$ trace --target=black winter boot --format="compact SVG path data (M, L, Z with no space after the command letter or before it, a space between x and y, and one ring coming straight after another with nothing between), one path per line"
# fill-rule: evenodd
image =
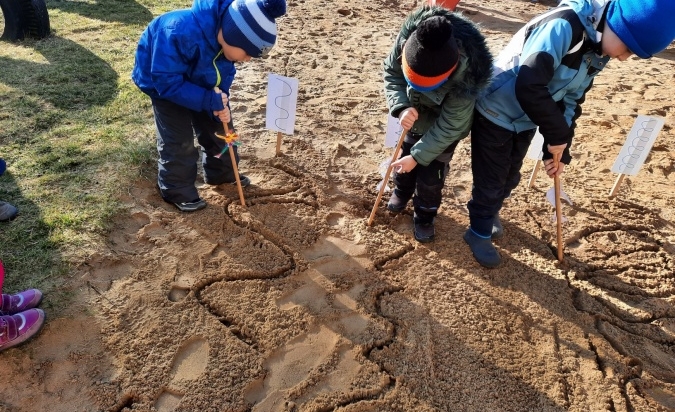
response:
M435 231L433 218L432 220L421 219L416 217L414 219L414 236L417 241L421 243L427 243L433 241L435 236Z

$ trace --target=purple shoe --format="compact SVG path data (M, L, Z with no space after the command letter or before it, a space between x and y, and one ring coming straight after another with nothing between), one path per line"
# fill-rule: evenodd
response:
M22 312L28 309L34 308L39 305L43 296L41 291L37 289L29 289L12 295L6 294L1 294L0 305L0 315L11 315Z
M12 315L0 316L0 351L16 346L26 341L36 335L43 326L45 318L44 312L40 309L30 309L20 313Z

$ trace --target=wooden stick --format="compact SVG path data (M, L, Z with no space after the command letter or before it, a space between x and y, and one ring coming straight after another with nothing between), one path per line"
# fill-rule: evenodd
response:
M283 133L279 132L277 133L276 150L276 156L278 156L281 154L281 150L282 134Z
M239 175L238 168L234 151L234 145L227 148L230 153L231 162L233 168L238 190L241 205L245 207L246 206L243 191L240 180ZM223 123L226 138L230 134L229 127L227 123ZM223 93L216 85L213 90L217 93ZM222 136L219 136L216 132L216 136L222 138ZM227 141L226 139L226 144L228 144Z
M231 161L237 185L239 197L241 205L245 207L246 205L245 201L242 187L241 182L239 176L238 168L236 160L236 157L234 153L234 145L231 145L228 150L230 154ZM228 125L225 122L224 125L226 136L230 134Z
M618 192L620 186L625 176L626 175L622 173L617 176L617 178L609 194L610 199L611 198L615 197Z
M403 142L406 135L408 131L407 129L403 129L398 142L392 158L392 162L390 162L384 177L382 186L381 186L376 200L367 223L368 227L372 225L377 208L382 197L385 189L388 183L389 177L393 168L392 163L397 160Z
M535 183L535 180L542 163L543 162L539 159L538 159L532 172L528 183L528 187L534 187Z
M562 225L562 207L560 197L561 188L560 187L560 180L559 176L556 171L554 178L555 203L556 211L556 219L557 241L557 257L559 262L563 262L563 248ZM560 155L555 155L554 161L557 169L559 166L559 159Z

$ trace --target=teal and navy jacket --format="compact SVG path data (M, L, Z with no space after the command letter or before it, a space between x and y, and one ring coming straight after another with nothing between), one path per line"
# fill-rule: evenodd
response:
M154 19L141 35L135 57L135 63L132 73L132 79L139 88L150 97L167 100L195 111L217 111L223 109L222 99L212 90L217 86L220 90L228 94L236 72L234 64L223 56L217 37L222 17L233 0L195 0L191 9L184 9L168 12Z
M545 145L568 145L562 157L563 163L570 164L569 148L574 135L575 121L581 114L581 105L596 76L607 64L609 57L602 57L600 43L607 0L563 0L558 6L532 20L519 30L495 61L492 83L476 104L477 110L489 120L499 126L516 133L537 128L544 137L544 158L552 158Z
M383 64L385 94L390 114L397 118L404 109L414 106L419 115L410 132L424 136L411 148L411 155L420 165L427 166L454 142L467 136L470 132L475 102L480 93L489 83L492 65L492 58L483 36L472 22L460 15L443 8L425 6L408 15L389 54ZM435 90L424 92L417 91L408 85L403 75L401 54L405 42L423 20L436 15L444 16L452 23L454 36L458 43L460 54L458 66L445 83Z

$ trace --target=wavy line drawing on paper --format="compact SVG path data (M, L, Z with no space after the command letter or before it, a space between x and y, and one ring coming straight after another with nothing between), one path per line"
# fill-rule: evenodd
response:
M278 128L285 130L286 128L285 126L286 120L290 118L290 113L284 108L288 106L288 99L292 94L292 88L290 84L286 81L282 79L279 79L284 86L281 92L285 92L287 89L287 93L277 96L274 100L275 105L279 110L279 117L274 120ZM278 102L281 100L281 103Z
M652 117L640 115L636 120L612 168L612 172L623 174L636 175L644 162L654 142L664 123L664 119L656 117Z
M297 79L285 77L270 73L268 85L267 108L266 128L272 130L291 135L294 130L297 97L298 83Z

